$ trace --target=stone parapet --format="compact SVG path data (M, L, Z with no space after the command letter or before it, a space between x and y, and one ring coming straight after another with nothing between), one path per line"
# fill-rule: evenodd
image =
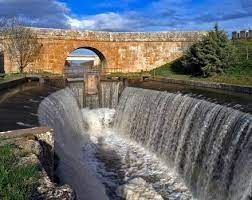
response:
M194 41L207 33L204 31L178 31L156 32L112 32L94 31L90 31L84 30L86 31L74 30L56 29L40 28L32 28L37 33L39 38L44 39L50 38L57 39L61 39L65 40L68 39L77 40L94 41L127 42L148 42L153 41L153 42L157 41L161 42L162 41Z
M150 70L175 60L182 56L187 49L196 41L200 39L207 32L195 31L184 32L180 31L160 32L113 32L91 31L70 30L37 28L31 28L37 33L39 40L42 46L39 57L24 70L28 72L43 72L43 71L52 73L63 74L66 72L66 60L70 53L79 48L86 48L96 53L100 60L102 68L111 69L120 69L121 72L137 72ZM4 55L5 59L4 68L6 73L12 72L17 70L16 64L8 59L7 53Z

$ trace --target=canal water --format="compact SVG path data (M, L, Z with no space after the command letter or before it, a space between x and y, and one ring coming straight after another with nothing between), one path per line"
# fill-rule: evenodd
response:
M0 132L11 130L21 129L34 127L39 126L37 114L38 107L41 101L50 94L56 91L58 89L51 87L35 82L29 82L16 87L5 90L0 91Z

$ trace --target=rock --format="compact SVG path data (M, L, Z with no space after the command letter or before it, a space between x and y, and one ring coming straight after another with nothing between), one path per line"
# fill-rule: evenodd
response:
M23 165L34 165L41 166L40 162L38 158L35 154L29 154L24 157L21 157L19 160L18 165L22 166Z
M140 178L134 178L127 183L118 187L116 193L117 191L117 195L127 200L163 200L162 196L155 191L151 184L147 183L144 179Z
M39 142L35 140L20 140L22 141L18 141L17 145L25 152L33 153L34 154L38 156L40 156L42 154L43 150Z
M75 194L72 188L68 185L58 186L50 180L50 178L45 174L47 173L43 172L43 176L39 179L39 185L37 188L37 192L33 195L31 199L34 200L41 200L39 199L48 200L74 200L75 198Z

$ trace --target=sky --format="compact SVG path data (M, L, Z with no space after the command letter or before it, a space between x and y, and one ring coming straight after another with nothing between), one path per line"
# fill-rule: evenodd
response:
M221 28L228 32L236 30L252 28L252 0L109 0L20 0L0 0L0 17L18 17L30 24L37 27L75 29L109 31L144 31L195 30L208 30L212 28L217 21Z

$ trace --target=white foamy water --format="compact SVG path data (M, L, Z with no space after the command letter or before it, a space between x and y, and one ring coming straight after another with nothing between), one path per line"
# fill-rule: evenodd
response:
M132 140L136 141L145 147L171 166L178 172L192 192L194 196L202 200L246 200L251 199L252 195L252 136L252 115L227 107L183 95L144 89L134 88L129 87L124 89L116 113L114 123L114 127Z
M192 198L191 194L183 183L182 180L177 177L176 174L163 163L153 154L149 152L138 144L126 138L121 134L117 133L111 126L114 116L115 110L111 109L102 108L93 110L83 109L82 111L85 121L89 127L88 132L91 138L92 144L86 146L84 150L84 159L96 173L98 177L106 187L107 193L110 199L120 199L117 193L118 187L126 183L132 179L138 178L142 178L154 188L157 193L161 195L165 199L173 200L178 199L184 200ZM131 190L140 192L141 188L136 187Z
M248 114L216 104L182 95L156 91L132 88L126 88L123 92L116 110L108 109L96 109L92 110L86 109L80 110L73 95L69 89L62 90L51 95L42 102L39 109L40 124L51 126L55 132L55 149L60 158L59 172L63 181L72 185L77 193L79 199L111 199L116 200L120 198L117 191L120 186L125 186L130 182L138 183L136 178L141 178L158 194L164 199L178 200L193 199L189 189L198 199L205 200L246 200L251 198L252 146L252 116ZM131 193L144 193L145 189L136 184L130 189ZM184 185L185 181L188 187Z
M101 131L102 129L111 127L112 123L114 119L115 110L113 109L106 108L94 109L93 109L86 108L82 109L83 118L84 120L88 126L88 130L93 132L94 133L97 131Z
M54 129L55 145L55 151L59 159L59 164L57 168L57 174L60 178L62 182L71 185L74 189L78 200L107 200L107 198L104 187L96 177L94 172L83 159L82 149L89 146L91 143L89 136L86 131L86 125L83 120L82 114L74 97L70 89L65 89L54 93L42 101L39 107L38 113L39 119L41 125L46 125Z

